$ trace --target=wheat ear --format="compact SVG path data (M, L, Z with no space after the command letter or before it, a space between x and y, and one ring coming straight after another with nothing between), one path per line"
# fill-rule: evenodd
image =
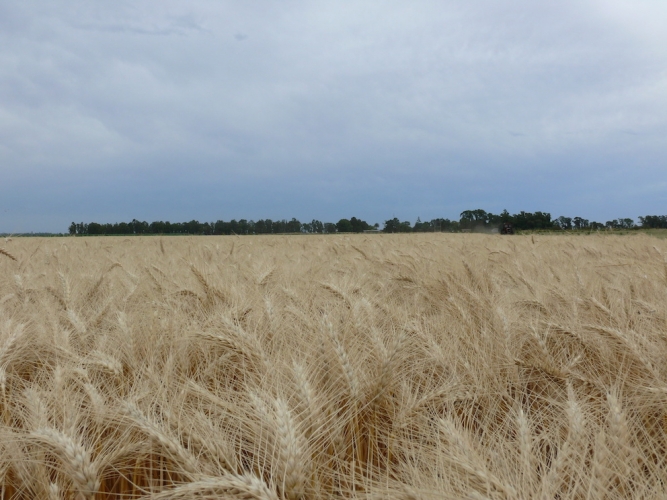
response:
M68 282L66 278L62 272L58 272L59 281L60 281L62 289L62 299L67 309L70 303L70 294L71 290Z
M407 334L404 330L395 337L390 349L386 349L380 338L377 339L378 347L381 354L381 366L379 376L376 385L373 399L376 406L381 401L391 384L392 379L396 375L395 370L397 363L398 355L402 348L407 338Z
M18 261L17 258L7 251L7 250L0 248L0 254L4 255L14 261Z
M532 435L528 419L524 411L520 408L517 414L517 425L521 466L521 470L526 491L533 491L536 480L532 439Z
M198 474L196 461L189 451L185 448L177 440L173 439L147 418L141 410L133 403L124 403L123 413L128 417L143 431L163 448L181 467L190 477L190 479L194 479Z
M305 409L307 417L307 421L310 427L310 431L311 433L320 426L322 414L316 403L316 394L310 382L306 371L302 364L295 361L293 371L295 376L298 395Z
M61 492L60 488L57 483L50 482L48 490L49 496L49 500L61 500L62 498Z
M568 483L572 491L578 484L583 471L577 470L575 460L582 458L581 448L585 441L585 417L581 405L577 400L572 384L568 382L567 388L568 394L566 413L569 426L567 438L560 448L552 466L542 480L542 498L555 498L563 485ZM574 476L566 481L568 472Z
M439 428L449 444L452 463L470 476L475 477L485 485L488 490L492 487L501 492L508 498L517 498L517 492L512 486L505 483L499 478L488 470L482 457L480 457L467 438L464 433L457 428L453 421L441 418L439 421Z
M36 390L32 388L28 388L23 393L25 406L28 412L26 419L26 424L27 424L34 429L40 428L47 425L48 419L47 410L42 398Z
M596 436L589 483L587 498L605 498L608 493L611 472L609 468L609 451L607 446L605 433L601 430Z
M123 372L123 364L114 357L99 350L95 350L91 352L89 357L84 360L84 362L101 368L102 369L107 371L116 376L121 376Z
M305 472L307 468L307 462L303 456L304 450L303 440L298 431L297 427L286 402L281 399L276 399L274 403L275 409L275 419L278 442L280 460L280 464L283 469L283 482L282 486L285 496L288 500L297 500L303 497L306 481Z
M17 339L19 339L23 333L24 328L21 324L14 326L11 320L5 321L3 330L11 332L6 336L4 341L0 347L0 364L2 364L6 357L10 355L15 346Z
M348 385L349 393L352 404L356 404L360 395L360 384L356 372L349 359L349 357L332 324L327 321L327 329L343 373Z
M0 365L0 389L2 393L3 400L3 404L6 405L6 401L7 377L6 371L4 367Z
M80 497L87 499L93 499L100 486L97 465L92 461L89 453L82 445L66 434L51 428L40 428L32 433L32 436L44 443L49 445L58 456L62 459L68 470L73 483L77 489Z
M617 395L613 392L607 393L607 399L610 411L608 424L609 428L607 435L610 447L613 450L614 460L617 465L617 485L621 491L628 493L630 485L631 475L633 470L632 463L636 461L636 451L632 445L626 415L622 408Z
M191 425L179 428L175 425L171 425L181 433L184 441L188 442L191 447L195 446L202 450L204 450L214 457L218 465L223 467L226 472L232 473L237 470L237 466L233 450L231 450L228 442L223 438L211 439L210 437L215 435L217 431L211 422L210 417L201 412L197 412L194 416L199 417L195 419L206 427L207 435L201 435L201 429L194 425L194 417ZM177 421L178 417L174 416L168 408L163 407L161 411L170 423Z
M218 477L206 478L193 482L144 498L155 500L188 500L194 498L205 500L229 499L248 500L279 500L275 492L271 490L261 479L249 474L238 475L228 474Z

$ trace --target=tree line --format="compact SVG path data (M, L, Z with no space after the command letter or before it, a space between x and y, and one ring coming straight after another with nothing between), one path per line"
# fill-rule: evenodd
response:
M483 230L491 230L505 223L512 224L516 230L552 230L575 231L582 230L667 228L667 215L650 215L639 217L639 225L630 218L619 218L602 223L579 217L568 217L562 216L552 219L551 214L547 212L522 212L511 214L506 210L499 214L494 214L481 209L462 211L457 221L446 218L436 218L429 221L422 221L419 217L414 224L408 221L401 221L397 218L385 220L382 230L378 223L372 225L358 218L342 219L335 223L315 220L303 223L295 218L278 220L262 219L256 221L243 219L226 221L202 222L195 220L184 222L155 221L150 223L134 219L130 222L111 223L83 222L78 223L72 222L69 228L69 235L187 234L196 235L269 234L309 233L314 234L355 233L366 231L380 231L388 233L417 232L454 232Z
M130 222L110 223L101 224L96 222L84 223L78 223L72 222L69 228L69 235L116 235L139 234L189 234L200 235L267 234L316 233L322 234L346 232L362 232L366 230L378 230L379 224L372 226L365 221L353 217L349 219L340 219L337 223L323 222L315 219L310 222L303 223L295 218L278 220L262 219L256 221L243 219L227 221L219 220L212 222L200 222L196 220L172 223L168 221L155 221L150 223L134 219Z

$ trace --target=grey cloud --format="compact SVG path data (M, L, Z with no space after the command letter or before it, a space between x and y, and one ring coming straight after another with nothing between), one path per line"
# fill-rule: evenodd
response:
M202 25L195 20L194 16L190 15L183 15L175 18L163 20L156 24L144 25L140 23L132 22L118 23L105 23L101 22L95 23L88 22L71 24L75 28L84 31L89 31L106 33L131 34L157 36L164 36L175 35L186 36L194 32L204 32L205 30Z
M661 3L617 1L513 2L398 1L241 3L153 1L101 3L28 1L0 5L0 173L17 183L25 176L43 173L82 178L82 186L94 185L96 177L107 179L107 192L62 209L64 219L99 211L93 199L114 199L129 171L177 199L185 180L207 192L226 192L231 182L249 197L247 202L234 198L236 206L265 205L263 217L288 206L304 213L312 210L338 217L335 199L375 214L378 207L391 208L390 200L405 200L394 207L410 215L424 199L429 200L415 217L454 216L471 204L503 205L503 178L521 178L527 189L516 189L517 208L535 192L545 208L573 206L603 213L615 206L659 208L658 194L639 195L646 178L632 174L641 170L663 181L667 175L654 166L665 155L664 134L667 124L667 36L657 27L667 14ZM606 190L594 203L568 196L571 175L591 180L595 189ZM625 199L603 178L622 178L624 171L634 184ZM289 190L326 191L332 200L320 211L314 199ZM281 199L302 200L303 206L272 200L257 188L287 192ZM350 200L349 184L335 179L351 179L369 195ZM168 209L167 196L152 199L157 212ZM59 203L49 195L41 205L45 212ZM459 202L462 206L449 215L438 210L438 202L445 210ZM128 198L127 213L144 205ZM610 160L621 173L609 174ZM551 178L545 185L534 179Z

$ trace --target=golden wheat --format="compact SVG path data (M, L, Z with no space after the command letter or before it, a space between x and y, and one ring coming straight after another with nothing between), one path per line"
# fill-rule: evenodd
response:
M667 242L644 235L520 236L413 234L387 235L44 239L15 237L0 254L0 500L46 498L127 499L235 498L260 500L502 498L667 498L667 262Z

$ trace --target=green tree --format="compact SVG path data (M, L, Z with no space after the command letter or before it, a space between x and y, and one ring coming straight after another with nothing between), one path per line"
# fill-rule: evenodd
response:
M422 222L420 218L421 217L418 217L412 229L413 232L426 232L431 230L431 225L427 222Z
M292 218L289 222L286 223L286 231L289 233L300 233L302 224L296 218Z
M589 221L586 219L577 216L572 219L572 223L574 227L574 229L579 230L588 229L589 227Z
M563 230L571 230L572 228L572 218L567 217L563 216L559 216L561 217L558 217L557 222L558 226Z
M550 213L545 213L538 211L533 213L521 211L519 214L515 214L512 216L513 224L516 229L526 230L545 229L550 229L554 228L554 222L552 222Z
M465 229L471 229L477 226L486 226L488 220L489 214L485 211L481 209L474 210L466 210L460 213L460 226Z
M503 223L514 223L513 218L511 214L506 210L508 209L504 209L502 213L500 215L500 222Z
M190 220L192 221L182 224L186 227L184 227L185 231L189 234L197 235L202 233L202 225L199 221L195 220Z
M351 221L347 219L340 219L336 225L337 232L351 232L353 231L353 227Z
M620 224L622 228L627 229L631 229L635 227L634 220L630 218L622 218L624 219L619 219Z
M362 220L355 217L352 217L350 220L353 232L360 233L371 228L371 227L367 222Z
M645 228L667 228L667 215L656 216L658 215L647 215L642 217L642 216L638 217L642 227Z
M384 225L383 232L389 233L393 233L400 232L400 226L401 224L398 218L394 218L392 219L384 221Z
M104 234L103 227L100 223L92 222L88 224L88 229L87 234L92 235L99 235Z

